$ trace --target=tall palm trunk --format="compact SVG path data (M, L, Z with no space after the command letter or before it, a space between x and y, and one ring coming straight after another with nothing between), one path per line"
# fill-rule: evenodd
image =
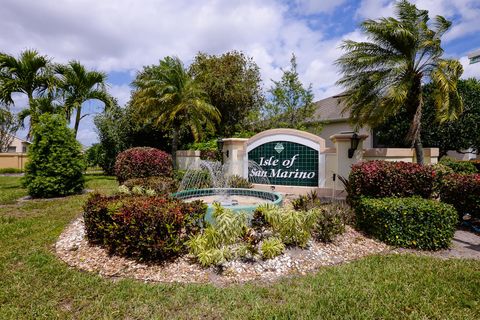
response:
M32 92L28 92L27 94L28 98L30 113L30 120L29 129L27 135L27 140L30 140L32 136L34 127L38 121L37 116L37 112L36 107L34 101L33 94Z
M76 116L74 128L75 137L77 137L78 129L79 129L79 125L81 118L81 105L76 108Z

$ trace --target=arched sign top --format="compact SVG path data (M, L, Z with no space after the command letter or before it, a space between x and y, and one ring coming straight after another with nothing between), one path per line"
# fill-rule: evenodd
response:
M246 153L260 145L268 142L281 140L286 141L302 144L314 149L319 150L325 149L325 140L317 135L303 131L292 129L286 129L272 129L261 132L250 138L246 143Z

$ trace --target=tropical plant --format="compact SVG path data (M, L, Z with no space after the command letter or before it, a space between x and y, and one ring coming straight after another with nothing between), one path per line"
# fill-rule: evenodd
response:
M271 259L282 254L285 249L285 246L283 242L277 237L271 237L262 241L261 248L262 257L266 259Z
M175 165L176 153L179 143L179 136L181 129L187 127L193 136L195 141L199 140L205 128L210 131L214 131L214 125L220 121L220 112L208 102L208 95L188 74L179 58L175 57L166 57L157 65L145 67L137 76L133 83L135 89L133 93L132 102L133 107L138 109L138 113L148 122L153 122L158 126L171 129L172 153Z
M55 65L55 71L59 77L59 81L58 85L64 96L64 102L67 119L69 119L73 111L76 110L74 129L75 135L77 135L80 121L84 116L81 115L82 111L82 104L89 100L99 100L105 104L105 109L108 109L112 103L112 98L106 88L106 79L107 77L105 73L96 71L89 71L78 61L72 60L66 65Z
M343 75L337 83L346 89L341 100L345 103L345 111L350 112L350 120L358 127L365 125L374 127L403 109L407 110L410 126L406 138L415 148L417 162L423 165L423 153L421 135L422 112L424 103L423 92L423 82L432 82L434 102L437 110L436 114L440 122L456 119L462 110L462 100L457 90L457 81L463 71L462 65L456 60L442 58L441 36L451 27L451 22L440 16L436 16L435 21L429 25L428 11L419 9L408 1L403 0L396 3L396 18L391 17L365 21L360 25L363 31L371 41L359 42L350 40L344 41L341 47L346 51L336 62Z
M30 127L28 137L30 137L32 129L38 121L39 115L37 111L37 104L34 103L34 99L45 94L49 89L53 88L54 80L51 74L50 61L48 57L40 55L36 50L25 50L16 58L5 53L0 53L0 102L7 105L14 104L13 95L15 93L25 94L28 99L28 105L30 120Z
M206 266L222 264L235 256L235 248L247 229L247 215L242 213L239 214L223 207L219 203L214 203L214 210L213 215L214 223L209 225L199 234L191 237L187 243L189 248L189 252L195 256L201 265Z
M43 96L35 98L31 101L32 108L27 108L20 111L17 115L19 121L22 128L26 127L25 126L25 122L27 118L32 117L32 112L35 112L36 116L40 117L39 116L46 113L55 114L60 114L65 115L65 111L64 106L60 104L58 100L51 94L48 94Z

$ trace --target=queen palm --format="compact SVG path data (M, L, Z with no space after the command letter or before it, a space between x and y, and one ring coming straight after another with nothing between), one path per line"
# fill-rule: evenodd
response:
M59 65L55 66L55 71L58 76L58 85L62 92L64 99L65 108L67 119L69 119L75 109L76 112L74 128L75 135L77 135L80 121L85 116L82 116L82 104L89 100L98 100L103 102L106 109L112 104L112 98L106 88L106 79L107 77L105 73L96 71L88 71L80 62L72 60L66 65Z
M13 96L14 93L21 93L26 95L28 99L28 113L30 117L30 132L32 127L38 122L38 118L37 105L34 100L38 97L44 95L47 90L53 87L53 79L50 70L50 60L45 56L40 56L36 50L24 50L18 58L4 53L0 53L0 102L9 105L14 103Z
M171 129L172 143L172 155L175 161L180 129L187 127L196 142L202 137L202 131L206 126L210 131L214 131L214 126L220 119L220 114L217 108L211 105L208 101L208 96L187 73L181 61L176 57L167 57L160 61L160 65L145 67L142 72L138 74L136 79L133 83L135 90L133 95L132 104L145 119L152 120L155 124L164 128Z
M358 127L365 125L375 127L404 108L409 116L410 126L406 139L414 146L417 162L423 164L423 152L420 133L423 102L423 84L430 81L433 88L438 121L455 120L462 111L463 103L457 91L457 81L464 70L457 60L442 58L441 36L450 28L451 23L441 16L436 16L432 24L427 11L418 9L407 1L400 1L395 4L397 18L391 17L364 21L360 26L370 41L360 42L346 40L341 47L346 51L336 62L341 69L342 77L337 83L346 89L342 99L345 104L345 111L349 111L351 121Z

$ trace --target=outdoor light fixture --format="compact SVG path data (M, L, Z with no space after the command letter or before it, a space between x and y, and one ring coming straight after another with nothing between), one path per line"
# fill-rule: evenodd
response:
M351 138L351 148L348 149L348 158L353 158L354 153L358 146L360 141L360 138L359 138L357 133L354 133Z

